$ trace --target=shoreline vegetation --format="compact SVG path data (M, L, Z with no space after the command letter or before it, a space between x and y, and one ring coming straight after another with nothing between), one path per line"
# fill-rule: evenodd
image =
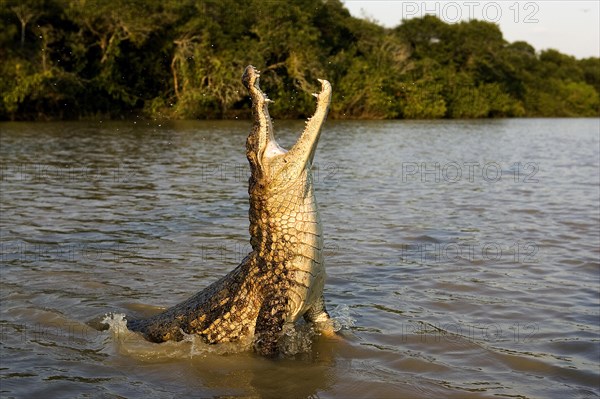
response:
M4 0L0 6L0 120L70 120L98 118L111 119L229 119L250 117L251 103L240 81L245 65L252 64L261 70L261 83L273 101L269 110L280 119L296 119L310 116L314 107L313 92L318 91L317 77L330 80L334 88L330 119L417 119L519 117L600 117L600 58L578 59L551 49L538 52L525 41L507 42L496 24L477 20L448 24L433 16L405 20L395 28L384 28L373 22L352 17L339 0L300 0L296 2L251 0L241 3L231 0Z

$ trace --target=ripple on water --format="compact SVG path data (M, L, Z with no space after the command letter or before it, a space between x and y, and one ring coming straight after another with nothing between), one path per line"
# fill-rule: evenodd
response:
M326 303L342 327L343 340L330 341L308 330L290 331L287 357L272 361L232 348L205 345L194 337L180 343L152 344L124 330L124 320L115 320L111 331L94 331L82 322L106 313L149 314L185 299L232 269L247 252L247 169L243 146L249 123L184 121L157 126L151 123L2 124L1 160L1 287L2 389L6 396L38 397L91 396L156 397L177 396L322 397L598 397L598 316L600 223L597 178L599 160L598 125L596 120L529 120L328 122L317 153L315 182L324 228L328 275ZM435 174L435 166L498 163L503 179L489 182L481 172L452 183L439 176L406 173L406 165L419 167L423 161ZM275 129L284 143L293 143L302 123L278 121ZM537 165L536 183L515 174L516 163Z

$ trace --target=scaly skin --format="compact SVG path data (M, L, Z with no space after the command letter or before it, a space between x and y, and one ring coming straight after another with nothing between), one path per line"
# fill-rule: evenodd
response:
M128 322L129 329L141 332L149 341L158 342L183 339L183 333L200 335L207 343L232 342L253 336L255 351L266 356L278 353L278 341L285 324L295 322L302 316L322 327L329 318L324 305L323 292L325 273L323 262L323 240L320 220L313 188L311 168L321 129L327 115L331 98L331 86L328 81L320 80L322 87L317 97L317 107L314 116L307 121L305 128L297 143L287 152L276 143L268 110L269 100L259 87L259 72L253 67L248 65L241 79L252 97L254 125L246 144L246 153L251 169L249 184L250 206L249 215L252 252L230 273L189 299L153 317Z

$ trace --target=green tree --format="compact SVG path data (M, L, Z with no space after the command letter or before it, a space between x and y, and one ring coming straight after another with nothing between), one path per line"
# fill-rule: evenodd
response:
M580 60L579 64L583 74L583 78L586 83L594 87L597 93L600 94L600 58L585 58L587 59Z
M305 117L313 112L314 102L311 93L318 90L317 78L327 78L335 87L330 117L335 118L467 118L521 116L600 116L600 59L579 60L554 50L538 52L525 42L507 43L497 25L475 20L448 25L434 16L410 19L392 30L352 16L339 0L300 0L293 2L248 0L243 6L232 0L4 0L0 7L0 119L41 119L95 117L228 118L250 115L250 104L239 80L245 65L252 64L262 69L262 85L275 102L270 109L277 118Z

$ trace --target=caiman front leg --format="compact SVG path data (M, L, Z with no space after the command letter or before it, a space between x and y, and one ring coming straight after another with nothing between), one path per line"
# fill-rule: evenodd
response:
M322 295L317 302L306 312L304 316L305 320L310 322L317 323L321 323L325 322L330 319L330 317L325 307L324 298Z
M330 320L331 320L330 316L326 309L324 299L322 295L317 302L304 314L304 319L308 322L312 322L320 332L329 337L335 336L335 330L333 325Z

